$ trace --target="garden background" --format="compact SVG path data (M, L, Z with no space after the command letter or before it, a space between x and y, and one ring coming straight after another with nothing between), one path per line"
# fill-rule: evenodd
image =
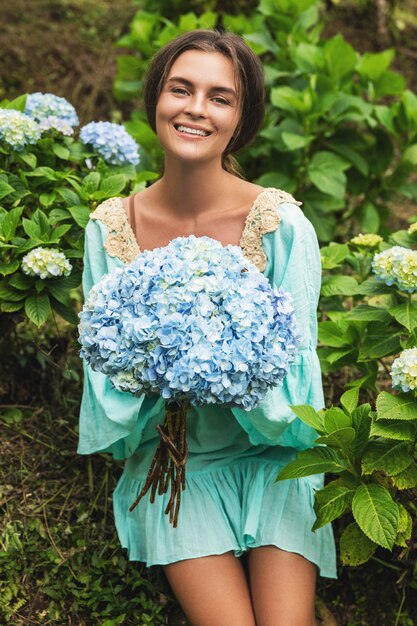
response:
M317 0L171 1L18 0L0 5L0 107L25 111L25 93L45 92L66 98L76 109L81 127L94 120L122 123L140 145L140 164L110 163L89 143L55 130L16 150L4 139L0 145L0 321L1 332L0 423L2 442L0 494L0 623L87 626L187 624L160 571L128 563L115 535L110 498L122 466L104 455L77 457L77 417L81 392L81 371L74 323L81 304L79 286L84 228L90 211L104 198L128 194L154 179L162 157L144 117L140 91L145 64L160 45L185 30L221 24L244 36L264 62L268 94L267 116L260 138L238 157L249 179L287 190L300 199L319 236L322 245L323 285L319 314L319 351L324 377L327 411L317 413L298 408L300 417L316 427L328 448L325 457L307 452L288 471L294 476L329 469L328 486L317 499L318 525L333 520L340 552L338 581L319 581L317 610L322 624L346 626L410 626L417 623L417 466L416 462L417 410L413 388L393 391L390 372L396 356L417 346L416 274L401 271L392 282L387 266L371 267L375 254L399 245L402 255L417 249L417 205L417 24L415 0ZM62 251L73 267L69 276L40 278L24 271L23 257L38 246ZM354 239L361 232L374 237Z

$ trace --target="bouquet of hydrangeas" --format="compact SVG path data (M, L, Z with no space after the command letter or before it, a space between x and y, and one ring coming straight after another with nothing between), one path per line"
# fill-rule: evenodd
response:
M191 237L174 239L168 246L142 253L130 264L107 275L92 288L80 316L80 329L81 356L96 370L106 374L117 389L138 394L160 394L167 402L166 419L163 427L158 427L162 440L153 461L145 486L133 508L152 484L151 502L156 492L165 493L171 481L170 520L176 524L181 489L184 485L184 468L187 449L185 438L185 416L187 403L198 405L213 403L241 406L249 411L263 399L268 389L282 381L295 354L298 340L293 309L289 295L271 284L243 254L238 246L225 246L207 237Z

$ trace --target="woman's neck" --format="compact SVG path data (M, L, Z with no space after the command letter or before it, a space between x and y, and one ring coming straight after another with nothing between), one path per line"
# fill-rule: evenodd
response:
M240 179L225 171L222 167L220 162L193 163L172 161L166 157L163 177L153 186L163 206L172 210L177 215L181 214L185 216L195 215L218 208L220 195L224 198L228 195L232 196L239 185Z

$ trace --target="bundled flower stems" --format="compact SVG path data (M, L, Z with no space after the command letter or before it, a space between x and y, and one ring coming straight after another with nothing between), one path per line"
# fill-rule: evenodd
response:
M218 241L205 237L176 238L167 246L139 254L133 262L106 275L91 290L80 316L80 330L81 355L93 369L107 375L116 389L136 394L157 394L166 400L167 409L164 425L158 427L161 439L150 468L145 485L132 509L150 488L152 503L156 494L164 494L170 488L170 500L166 510L173 525L177 524L182 489L185 484L185 466L187 451L185 436L186 405L218 404L252 409L262 400L269 389L282 381L296 353L298 340L293 308L289 294L270 284L265 276L246 258L238 246L222 246Z

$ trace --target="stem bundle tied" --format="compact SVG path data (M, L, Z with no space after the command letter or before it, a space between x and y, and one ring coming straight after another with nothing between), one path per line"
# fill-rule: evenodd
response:
M158 424L157 429L160 435L160 440L149 469L145 483L138 497L130 507L129 512L133 510L150 489L150 502L154 503L156 494L161 495L167 493L170 485L170 498L164 513L169 515L169 521L176 529L181 499L181 493L185 488L185 469L188 452L188 447L186 439L186 424L187 400L180 403L172 402L166 403L166 411L163 425Z

